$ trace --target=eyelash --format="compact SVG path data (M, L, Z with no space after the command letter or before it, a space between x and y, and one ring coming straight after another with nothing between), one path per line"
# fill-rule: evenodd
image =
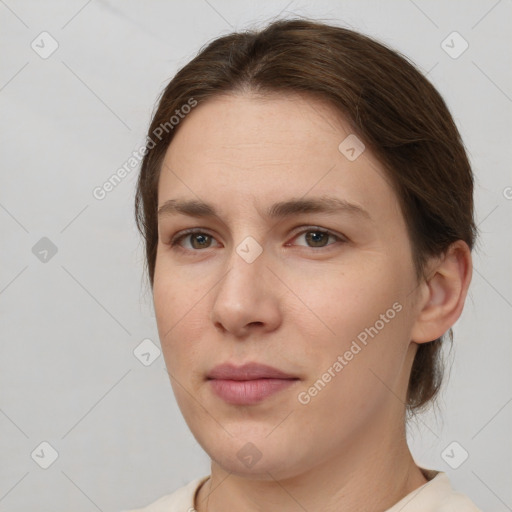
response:
M195 234L203 234L215 238L206 231L200 228L193 228L182 231L172 238L167 245L174 249L179 249L188 252L199 252L211 249L211 246L204 249L186 249L180 246L180 242L188 236ZM293 237L293 240L304 234L310 232L320 233L334 237L336 241L344 243L347 242L347 238L326 229L314 226L309 226L308 229L302 230ZM321 247L300 246L308 249L316 250L321 249L325 249L334 244L331 243Z

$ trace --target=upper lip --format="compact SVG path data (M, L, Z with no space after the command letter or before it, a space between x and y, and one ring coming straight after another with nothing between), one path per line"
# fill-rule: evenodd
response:
M265 378L288 379L293 379L297 378L293 376L273 367L258 363L252 362L240 366L236 366L230 363L225 363L214 367L207 375L208 379L244 380L253 380Z

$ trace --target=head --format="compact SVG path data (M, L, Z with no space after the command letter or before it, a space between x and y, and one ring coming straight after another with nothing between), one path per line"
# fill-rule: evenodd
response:
M245 470L234 455L247 441L261 447L273 469L286 457L291 468L317 463L329 454L335 438L341 450L380 418L403 420L403 412L421 411L437 397L442 377L440 351L462 309L471 276L471 257L476 231L473 216L473 176L461 138L444 101L427 79L402 55L367 37L347 29L305 20L276 21L262 31L230 34L213 41L176 74L164 91L151 122L136 195L136 218L145 243L147 268L163 352L177 401L192 432L211 457L240 472ZM254 361L275 366L297 378L290 387L257 404L240 406L227 403L213 394L207 376L213 366L228 361L238 364ZM293 448L300 439L302 450Z

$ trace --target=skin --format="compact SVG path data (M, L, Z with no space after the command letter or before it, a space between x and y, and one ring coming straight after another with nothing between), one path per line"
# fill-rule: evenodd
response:
M170 199L202 200L214 205L219 215L205 218L174 213L159 217L159 238L154 279L153 297L161 345L175 396L190 430L211 459L211 476L195 497L198 512L232 510L282 512L351 510L383 511L427 481L412 459L405 437L405 398L411 365L419 343L430 341L447 331L461 313L471 275L471 254L465 242L454 243L444 256L430 261L427 280L418 281L414 270L411 245L398 201L379 161L367 149L354 161L349 161L337 147L351 132L348 124L320 101L297 95L276 95L265 98L248 93L217 97L197 106L182 122L164 158L158 189L158 206ZM271 365L299 378L293 385L255 405L230 405L214 394L205 375L215 366L228 361L238 365L253 361ZM344 211L336 213L300 213L280 219L268 219L262 214L271 204L290 199L321 197L329 194L364 208L370 217ZM306 406L298 400L298 393L306 391L348 350L358 334L374 324L396 302L403 307ZM261 245L262 253L250 264L235 249L249 235ZM250 468L236 454L249 442L261 452L261 458ZM172 247L169 239L189 228L199 228L204 235L188 235ZM336 236L318 235L315 227L331 231Z

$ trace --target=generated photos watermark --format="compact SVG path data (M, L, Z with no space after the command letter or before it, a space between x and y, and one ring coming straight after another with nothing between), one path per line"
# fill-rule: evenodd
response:
M306 391L302 391L297 395L298 400L301 404L306 405L324 389L328 383L342 371L356 355L360 353L362 349L367 346L368 342L380 333L390 321L394 319L399 312L404 308L399 302L395 302L392 307L386 310L373 325L362 330L352 342L349 349L344 352L343 355L339 355L330 367Z
M175 115L171 116L169 120L155 128L152 133L147 139L145 145L141 145L137 150L133 151L131 155L122 166L117 169L103 184L95 187L92 192L93 197L101 202L111 192L137 167L149 150L153 149L157 144L156 140L161 141L164 135L170 133L198 103L192 96L188 101L175 111Z

